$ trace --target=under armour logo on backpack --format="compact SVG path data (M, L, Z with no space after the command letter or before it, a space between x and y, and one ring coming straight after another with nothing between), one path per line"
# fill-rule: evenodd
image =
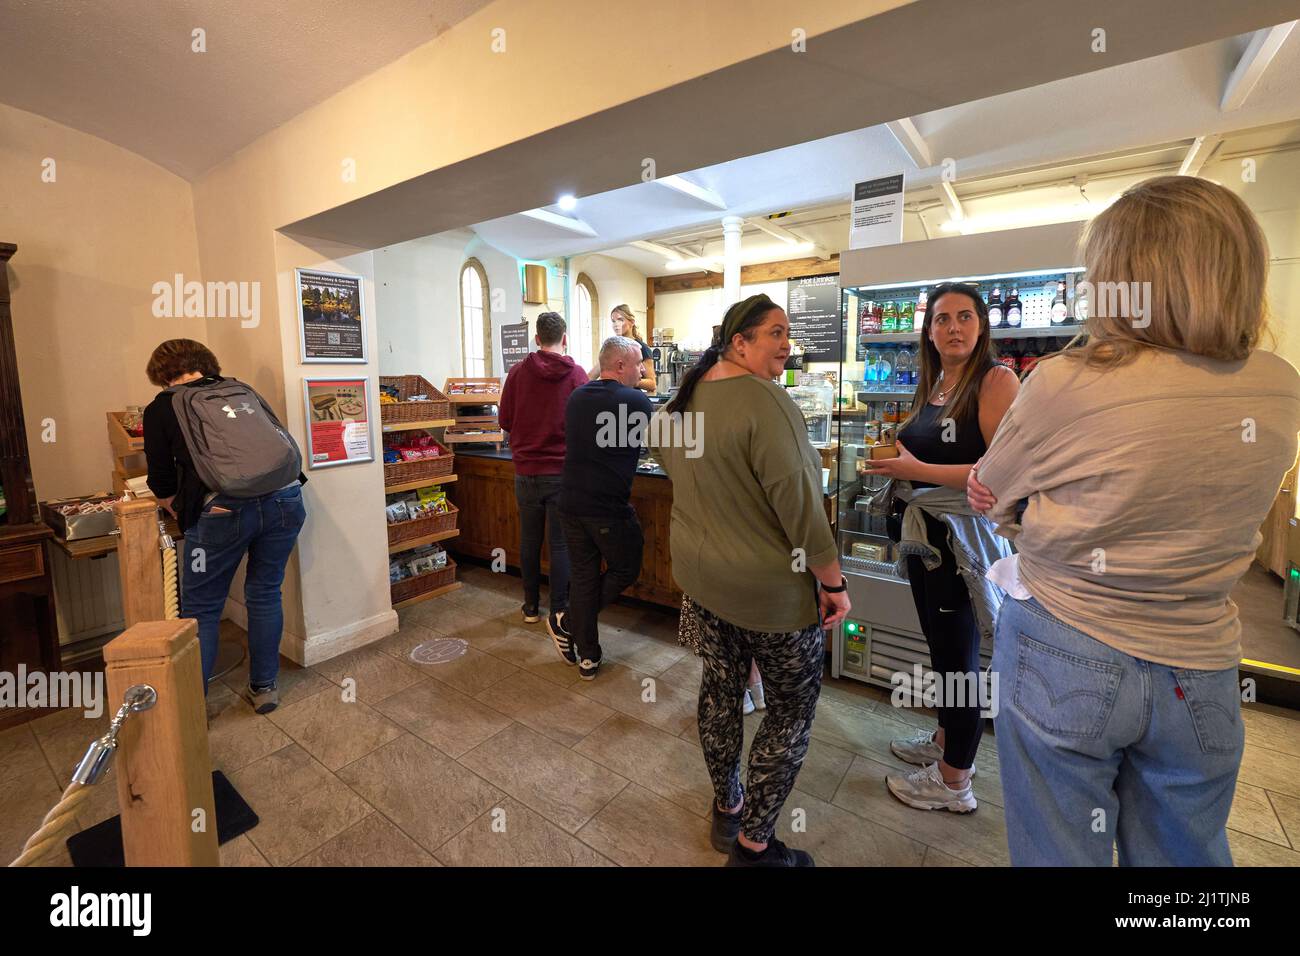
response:
M228 417L233 419L236 418L236 411L241 410L251 415L254 413L254 409L247 402L243 402L236 409L232 409L229 404L222 406L222 410L226 412Z

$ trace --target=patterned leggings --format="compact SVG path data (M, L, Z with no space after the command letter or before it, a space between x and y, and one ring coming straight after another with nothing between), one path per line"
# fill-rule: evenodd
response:
M699 735L719 806L730 808L745 797L740 828L747 838L762 844L772 837L783 805L793 787L808 748L824 665L824 636L818 623L796 632L764 632L742 629L719 618L686 597L683 602L681 640L704 659L698 707ZM750 749L746 788L741 786L740 765L744 736L742 706L751 660L756 660L762 676L767 708Z

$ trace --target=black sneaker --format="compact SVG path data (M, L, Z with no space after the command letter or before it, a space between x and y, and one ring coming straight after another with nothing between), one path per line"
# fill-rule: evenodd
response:
M742 810L732 814L719 809L715 800L712 806L712 822L710 838L713 848L722 853L729 853L736 842L739 833Z
M571 665L577 663L577 658L572 637L567 628L567 611L550 612L547 621L547 629L559 654L566 663Z
M790 848L773 836L768 842L766 849L761 853L756 854L744 848L738 840L731 846L725 866L730 867L816 867L810 853Z
M598 670L600 662L600 657L594 660L585 658L579 662L579 675L581 679L589 681L594 679Z
M539 608L537 604L532 604L524 603L521 609L524 623L537 623L540 619Z

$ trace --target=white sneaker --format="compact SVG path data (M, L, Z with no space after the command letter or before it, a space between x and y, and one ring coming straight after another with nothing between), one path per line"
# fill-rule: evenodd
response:
M900 759L910 764L922 766L938 762L943 756L943 749L935 742L933 733L923 731L908 737L895 739L890 742L890 751Z
M957 813L970 813L978 808L969 779L961 790L953 790L945 784L937 762L904 774L890 774L885 777L888 790L900 801L914 808L928 810L942 809Z
M755 684L748 687L747 691L753 703L754 709L759 710L765 710L766 706L762 682L760 681Z
M752 714L756 709L755 704L749 689L746 689L743 698L743 704L742 711L744 715Z

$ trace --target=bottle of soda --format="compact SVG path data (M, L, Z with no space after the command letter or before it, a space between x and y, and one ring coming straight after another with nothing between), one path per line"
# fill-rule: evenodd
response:
M883 311L883 316L882 331L886 333L893 333L898 331L898 309L897 305L893 300L885 303Z
M1018 373L1019 369L1019 357L1017 354L1016 344L1015 340L1006 340L997 345L998 353L997 361L1014 372Z
M1062 325L1067 323L1069 319L1066 297L1066 281L1062 279L1057 281L1057 290L1051 306L1051 325Z
M860 318L860 325L863 335L875 335L881 332L880 314L878 310L878 303L871 301L866 301L862 308Z
M1018 295L1018 288L1013 285L1009 296L1005 304L1006 325L1014 328L1022 326L1022 308L1021 301Z
M913 323L913 331L921 333L928 302L928 292L923 288L919 293Z
M989 324L991 328L997 328L1003 326L1003 306L1000 285L995 285L988 302Z

